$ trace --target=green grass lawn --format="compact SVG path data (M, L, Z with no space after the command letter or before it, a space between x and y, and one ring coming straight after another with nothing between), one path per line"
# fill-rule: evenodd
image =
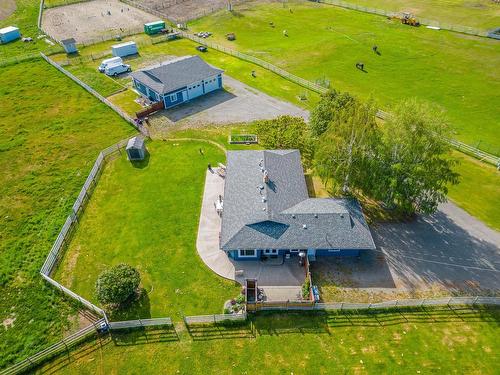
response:
M457 169L461 176L459 185L452 186L449 191L449 198L471 214L484 222L496 230L500 230L500 214L499 210L500 198L500 172L494 167L455 151L454 155L460 162Z
M23 37L32 37L34 42L26 43L21 41L20 39L0 46L0 61L6 59L10 59L14 57L21 57L30 54L34 54L40 51L49 51L62 50L62 47L58 46L51 46L45 42L45 38L39 39L37 37L40 33L37 26L37 22L40 2L36 0L16 0L17 9L8 17L0 21L0 28L8 26L15 26L20 28L20 31Z
M95 302L94 287L98 275L107 267L124 262L136 267L141 272L142 286L146 292L145 296L126 311L113 315L114 319L130 319L168 316L179 319L183 315L211 313L221 313L224 301L238 295L239 289L235 283L222 279L205 266L198 255L195 246L207 163L214 165L225 160L225 156L221 150L205 142L171 142L155 141L148 144L150 154L149 161L133 166L124 155L107 166L91 199L56 277L74 291ZM200 147L204 150L204 156L199 153Z
M99 151L113 143L134 133L133 129L115 113L42 60L0 68L0 162L2 169L0 180L0 215L2 224L0 228L0 320L14 319L12 328L0 329L0 368L13 361L21 359L40 350L63 335L69 327L67 317L73 310L63 298L44 282L38 272L71 208Z
M224 70L226 74L268 94L282 99L307 109L312 109L320 99L318 95L267 70L229 55L211 49L204 54L195 49L197 44L186 39L147 45L147 37L140 34L135 36L124 38L124 40L133 40L144 45L139 45L139 55L125 59L127 63L131 65L133 70L146 67L172 57L187 55L199 55L207 62ZM86 47L82 47L79 52L82 59L76 58L68 59L64 53L52 56L55 61L65 63L69 61L72 65L65 67L78 77L91 85L99 92L104 95L109 95L114 88L118 89L124 85L130 84L130 78L119 78L115 80L120 84L111 88L106 87L111 79L96 71L100 61L84 61L94 54L100 54L109 49L111 57L111 45L117 42L109 41ZM304 101L298 98L303 94L309 99ZM251 76L252 69L257 73L255 78Z
M204 326L192 327L191 334L181 325L177 325L178 342L175 332L163 330L113 334L113 338L85 346L68 356L64 356L46 365L40 373L52 372L57 368L61 374L125 373L130 374L311 374L422 374L436 373L451 374L498 374L498 358L497 353L500 315L498 310L481 310L437 308L433 309L356 314L331 313L262 314L252 317L252 323L236 326Z
M476 0L472 1L464 0L348 0L349 3L375 8L398 12L411 12L418 17L422 17L438 21L443 24L450 24L459 25L487 30L495 28L500 26L500 5L491 0Z
M299 2L284 8L278 3L254 3L239 5L233 13L223 11L190 23L190 31L208 30L215 34L210 39L273 63L299 76L313 81L324 78L328 78L334 88L350 92L365 98L373 96L382 108L388 108L394 102L403 98L416 97L438 104L444 108L456 132L455 138L474 145L481 141L480 147L495 153L500 153L500 139L498 131L500 108L497 103L500 90L500 70L493 68L500 63L500 43L492 39L471 37L450 32L408 27L378 16L310 2ZM224 36L227 32L235 32L237 40L233 42L227 41ZM365 65L366 73L355 68L355 64L361 60ZM377 45L381 55L374 54L372 45ZM287 30L288 37L283 36L283 30ZM270 27L269 22L273 22L275 27Z

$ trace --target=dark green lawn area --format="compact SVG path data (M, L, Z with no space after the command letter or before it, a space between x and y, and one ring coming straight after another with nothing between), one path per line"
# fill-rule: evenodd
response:
M0 164L2 168L0 179L0 320L13 319L13 327L0 330L0 368L34 353L60 338L70 326L67 316L74 310L42 280L38 272L71 208L99 151L113 143L134 133L133 129L115 113L39 58L35 61L0 68Z
M403 98L416 97L438 104L445 109L451 123L456 130L455 138L480 147L496 154L500 151L498 94L500 90L500 70L493 67L500 65L500 44L497 40L467 36L450 32L408 27L375 15L309 2L292 3L286 9L279 3L252 3L240 4L233 13L223 11L190 23L190 32L205 30L215 33L210 39L273 63L299 76L313 81L325 78L330 80L332 87L366 98L372 95L382 108L388 108L394 102ZM230 32L236 33L236 42L226 41L225 34ZM365 73L355 68L357 61L365 64ZM371 50L374 45L378 46L379 56ZM283 36L283 30L287 30L288 37Z
M356 314L330 313L265 314L252 317L252 323L238 326L194 326L189 333L183 325L177 326L177 334L165 330L117 334L110 339L83 347L69 356L65 356L46 365L41 373L51 372L58 368L61 374L125 373L130 374L307 374L493 374L498 373L498 359L499 311L439 308L435 309Z
M221 313L224 301L237 295L239 288L235 283L224 280L207 268L198 256L195 246L207 163L214 165L225 160L225 155L220 149L205 142L171 142L155 141L148 144L150 154L149 161L133 166L124 155L108 164L93 195L56 276L64 284L91 301L95 301L94 286L99 273L108 267L124 261L140 270L145 296L123 312L112 315L113 319L130 319L169 316L178 319L184 315L212 313ZM204 152L204 156L199 153L200 147Z

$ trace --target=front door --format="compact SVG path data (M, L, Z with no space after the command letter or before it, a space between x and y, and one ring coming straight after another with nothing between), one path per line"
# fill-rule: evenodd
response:
M278 250L276 249L265 249L264 252L265 255L276 255L278 254Z

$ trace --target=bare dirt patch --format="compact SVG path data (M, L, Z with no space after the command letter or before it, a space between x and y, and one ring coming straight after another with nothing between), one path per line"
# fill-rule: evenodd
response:
M228 0L146 0L136 1L145 7L155 10L162 13L171 20L177 22L184 22L204 16L224 8L227 6ZM233 5L246 1L244 0L232 0Z
M117 0L96 0L59 7L51 8L44 11L42 22L44 30L54 38L59 40L73 37L79 43L89 43L98 40L104 36L112 34L120 35L131 33L132 31L139 32L143 29L144 23L154 21L159 18Z
M12 14L16 9L16 5L15 0L0 0L0 20L2 20L6 18Z

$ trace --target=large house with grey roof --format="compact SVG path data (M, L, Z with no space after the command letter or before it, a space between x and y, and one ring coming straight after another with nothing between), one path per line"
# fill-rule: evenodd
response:
M227 156L220 247L230 257L236 260L259 260L265 257L290 256L304 254L312 261L324 256L357 256L361 251L375 249L373 238L364 217L359 202L355 199L309 198L299 150L260 150L258 151L228 151Z
M222 88L222 70L212 67L204 61L198 56L185 56L172 60L166 61L158 65L137 71L131 74L134 88L143 96L154 102L164 102L164 108L170 108L193 99Z

